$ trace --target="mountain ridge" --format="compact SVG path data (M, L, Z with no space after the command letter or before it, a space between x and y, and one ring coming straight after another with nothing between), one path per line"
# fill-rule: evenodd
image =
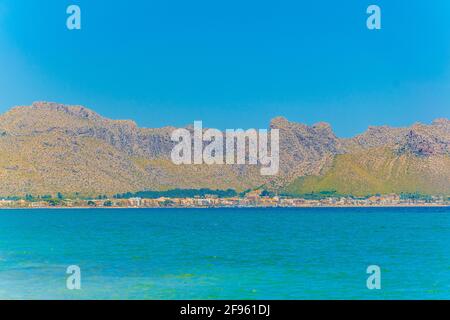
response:
M450 194L450 183L445 183L446 177L450 182L450 166L447 160L450 155L450 121L444 118L436 119L429 125L417 123L409 127L370 126L367 131L351 138L338 138L329 123L319 122L310 126L290 121L283 117L273 118L267 127L280 130L280 173L273 177L262 177L257 167L248 165L206 166L176 166L170 162L170 153L174 145L169 136L176 127L141 128L133 120L110 120L83 106L73 106L47 102L36 102L29 106L17 106L0 115L0 181L0 196L31 194L54 194L58 193L94 195L99 194L112 194L145 190L164 190L178 188L188 188L235 189L239 191L261 187L276 191L288 191L293 194L301 194L307 191L316 192L334 190L357 194L366 193L419 191L425 193L435 193ZM380 163L388 167L392 160L404 174L396 177L410 186L393 183L380 167L374 172L368 163ZM344 188L342 184L349 186L354 185L336 172L336 166L359 181L353 188ZM417 177L408 173L407 166L423 174ZM357 175L360 166L366 168Z

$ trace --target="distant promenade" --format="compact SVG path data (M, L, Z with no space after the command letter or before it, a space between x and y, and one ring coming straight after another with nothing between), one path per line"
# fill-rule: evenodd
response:
M422 199L403 199L398 195L383 195L364 198L346 197L331 197L320 199L309 199L289 197L269 196L265 197L255 193L251 193L244 197L234 197L222 198L215 196L211 196L187 198L174 198L162 197L154 199L140 198L137 197L125 199L106 198L100 199L52 199L36 201L0 199L0 208L200 208L247 207L251 208L258 207L358 207L415 207L428 206L432 207L441 206L450 206L450 202L449 198L436 196L426 200Z

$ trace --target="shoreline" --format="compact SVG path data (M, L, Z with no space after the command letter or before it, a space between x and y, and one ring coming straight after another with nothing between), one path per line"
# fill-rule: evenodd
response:
M412 205L404 204L400 204L398 205L328 205L316 206L312 205L296 206L213 206L183 207L54 207L50 206L48 207L0 207L0 211L3 210L48 210L46 209L55 210L85 210L100 209L107 210L128 209L132 210L141 209L297 209L308 208L306 209L315 208L450 208L450 204L410 204Z

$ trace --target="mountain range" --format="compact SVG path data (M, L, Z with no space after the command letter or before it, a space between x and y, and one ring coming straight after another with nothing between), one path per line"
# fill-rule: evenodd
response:
M293 195L326 192L344 195L364 196L373 194L404 193L417 193L435 195L450 195L450 120L438 119L429 125L417 123L406 128L380 127L369 127L367 131L355 137L343 139L336 136L328 123L320 123L309 126L278 117L271 121L270 128L280 130L280 170L278 176L261 176L258 167L253 165L190 165L178 166L171 163L170 154L174 144L169 137L176 127L152 128L139 128L134 121L108 119L83 106L73 106L37 101L30 106L15 107L0 116L0 197L12 196L57 194L91 196L150 190L191 189L203 188L241 191L258 188Z

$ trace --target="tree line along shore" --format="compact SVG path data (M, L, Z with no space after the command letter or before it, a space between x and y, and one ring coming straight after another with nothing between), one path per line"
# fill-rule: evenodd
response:
M300 196L284 195L278 195L265 190L254 190L239 194L232 190L218 190L211 192L205 189L198 190L189 190L184 193L178 190L168 192L160 191L146 191L135 193L118 194L111 197L100 195L94 198L76 198L66 197L59 193L55 197L50 196L32 197L34 196L0 198L0 208L172 208L249 207L343 207L396 206L450 206L450 197L415 194L402 194L374 195L363 197L336 195L332 193L308 194Z

